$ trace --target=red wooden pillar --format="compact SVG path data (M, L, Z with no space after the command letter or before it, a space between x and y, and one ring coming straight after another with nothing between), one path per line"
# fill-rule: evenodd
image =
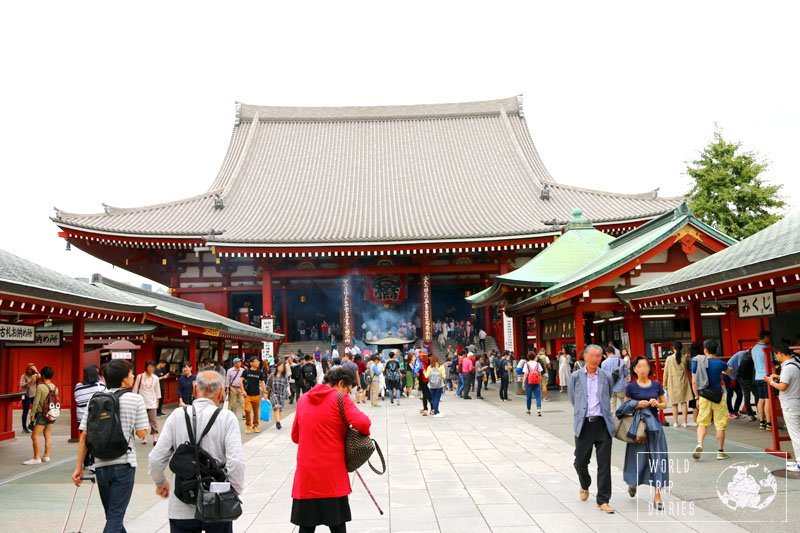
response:
M643 329L643 321L637 312L630 309L626 309L625 314L625 329L628 333L630 346L629 347L629 351L632 359L638 356L645 354L645 343Z
M577 302L574 307L574 330L576 353L576 358L581 359L585 346L584 327L585 323L583 311L583 302Z
M217 352L216 361L221 362L223 361L224 347L224 340L222 339L218 339L217 342Z
M81 317L77 317L72 319L72 340L71 367L72 387L81 381L82 377L84 346L84 338L85 340L84 330L85 320ZM79 436L77 413L77 406L76 402L72 401L70 411L71 416L70 441L78 440Z
M190 332L189 337L189 360L192 370L192 372L197 373L197 339L196 334Z
M537 351L543 347L552 355L556 355L553 351L549 350L544 341L543 336L542 325L542 321L537 314L535 318L536 336L536 345Z
M15 393L19 391L18 381L16 381L16 376L12 375L12 366L10 350L4 345L6 344L0 341L0 378L2 381L2 386L0 393L8 394ZM0 441L11 439L15 437L15 433L13 429L13 415L12 404L20 398L14 399L0 400Z
M264 260L262 267L262 314L265 315L272 316L273 314L272 274L270 262Z
M700 307L700 301L694 300L689 303L688 309L690 325L690 333L693 341L702 342L703 340L702 321Z
M230 313L230 294L228 290L229 283L226 282L225 278L223 278L222 287L222 308L221 315L227 318L231 318Z

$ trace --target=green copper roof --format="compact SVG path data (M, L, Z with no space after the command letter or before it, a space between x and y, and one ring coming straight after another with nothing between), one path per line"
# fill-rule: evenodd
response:
M640 256L668 239L685 226L691 225L727 244L732 244L736 241L712 228L696 218L686 206L683 204L672 212L661 216L620 237L613 239L592 259L586 262L545 290L508 308L510 312L519 311L536 303L543 301L592 281Z
M605 251L612 237L596 229L588 222L583 219L581 210L577 209L573 211L573 221L566 226L565 231L558 239L520 268L506 274L497 276L492 286L467 298L472 305L481 305L496 299L503 286L514 287L530 287L545 288L553 285Z

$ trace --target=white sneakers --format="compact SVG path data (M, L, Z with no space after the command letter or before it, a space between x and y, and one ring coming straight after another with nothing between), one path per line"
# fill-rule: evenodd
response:
M39 459L30 459L25 461L21 464L26 465L34 465L41 464L43 460Z
M435 414L432 416L436 418L440 418L444 417L444 415L440 413L436 414Z

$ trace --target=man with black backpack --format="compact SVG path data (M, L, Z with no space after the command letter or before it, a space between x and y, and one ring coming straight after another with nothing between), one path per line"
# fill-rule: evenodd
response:
M91 399L79 427L81 432L75 469L72 475L73 482L80 486L87 449L95 458L94 466L97 485L105 512L106 522L104 532L113 533L124 531L124 517L133 492L137 462L135 448L131 443L134 437L145 438L150 427L144 400L140 395L129 392L135 379L130 362L121 359L109 361L104 370L104 377L108 390L95 393Z
M392 351L390 360L386 362L385 371L386 388L389 394L391 403L394 404L395 394L397 392L398 405L400 398L402 389L401 384L400 364L397 360L397 351Z
M301 376L302 380L302 387L303 393L310 391L317 383L317 370L314 358L308 353L304 358L304 362L302 366Z
M191 532L224 533L233 532L232 521L238 514L218 522L196 520L199 475L203 493L219 493L218 503L238 505L238 497L243 492L245 468L241 436L237 417L233 412L216 407L223 398L225 380L215 371L200 371L196 378L193 404L174 411L167 420L161 432L161 437L149 457L149 474L156 486L155 492L163 498L169 498L168 511L171 532L187 533ZM167 465L173 473L172 483L166 477Z

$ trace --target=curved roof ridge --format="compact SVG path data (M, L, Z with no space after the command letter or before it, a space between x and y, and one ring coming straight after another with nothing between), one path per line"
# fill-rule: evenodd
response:
M61 216L72 217L103 217L121 214L147 211L184 204L204 199L212 198L216 195L222 193L221 189L216 190L212 190L193 196L177 200L142 206L125 208L112 206L102 203L105 212L99 213L75 213L62 210L57 207L54 208L56 212L56 216L50 219L56 222L62 221Z
M660 187L644 193L619 193L611 191L604 191L564 184L556 181L550 182L554 187L572 190L578 192L583 192L607 196L620 197L637 199L663 200L662 201L676 200L674 201L686 199L684 196L673 196L675 197L658 196L657 193L660 189Z
M240 121L252 121L256 118L261 121L331 121L407 119L445 118L476 116L499 115L502 109L508 114L522 115L521 100L516 95L509 98L491 100L433 104L392 105L382 106L351 106L329 107L283 106L263 106L238 103L239 112L238 117Z

